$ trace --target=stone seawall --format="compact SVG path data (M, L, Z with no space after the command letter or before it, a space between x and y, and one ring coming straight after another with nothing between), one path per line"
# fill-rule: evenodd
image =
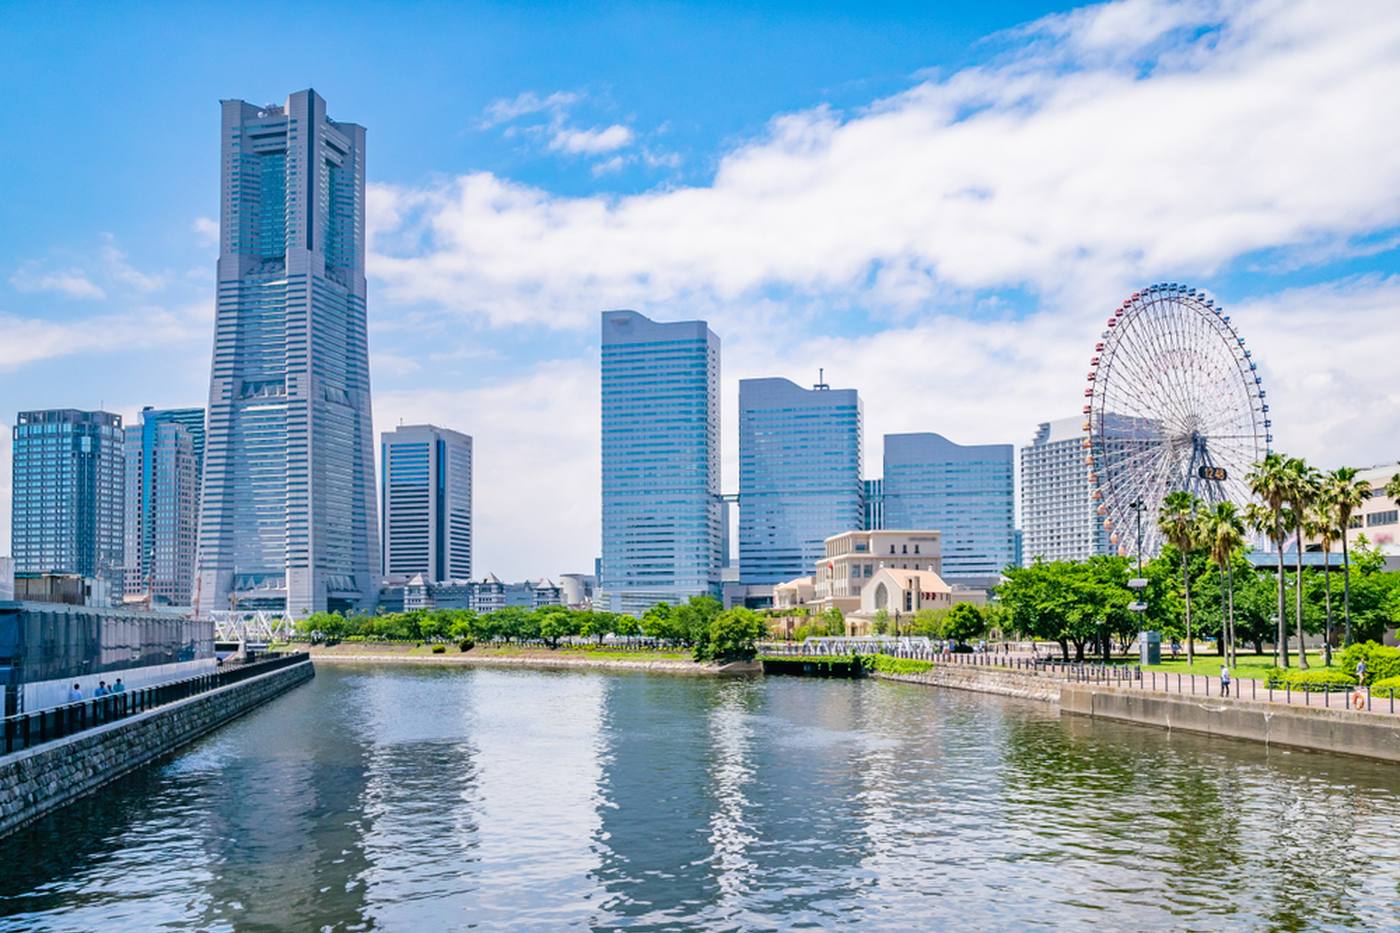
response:
M35 747L0 757L0 837L118 777L159 758L299 684L311 679L314 673L310 660L274 671Z
M1174 696L1133 689L1067 684L1060 687L1060 711L1065 713L1262 742L1267 744L1360 756L1400 762L1400 717L1312 707L1289 707L1253 701Z
M884 680L914 683L1050 702L1059 702L1061 681L1035 673L948 665L937 665L927 672L916 674L894 674L873 672L872 676Z

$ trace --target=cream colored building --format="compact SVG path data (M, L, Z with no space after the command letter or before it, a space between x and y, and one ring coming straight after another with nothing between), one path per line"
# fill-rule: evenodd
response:
M826 539L824 556L815 567L813 600L820 612L834 605L844 613L854 613L860 609L862 590L881 569L915 570L942 574L941 533L935 530L879 530L845 532Z
M1354 545L1359 537L1364 534L1368 542L1388 555L1400 555L1400 508L1396 500L1385 493L1385 485L1400 472L1400 463L1390 463L1359 470L1357 480L1371 485L1371 496L1363 502L1361 509L1352 516L1351 526L1348 530L1349 545Z
M776 584L773 588L773 605L775 609L791 609L805 607L814 602L814 580L812 576L797 578L780 584Z
M953 603L951 587L936 573L931 571L883 568L862 589L858 616L871 620L882 609L893 618L896 614L911 615L922 609L949 609Z

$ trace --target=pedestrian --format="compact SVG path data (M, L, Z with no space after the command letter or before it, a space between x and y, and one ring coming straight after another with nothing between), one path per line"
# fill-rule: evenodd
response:
M68 693L68 703L81 702L84 698L80 685L76 682Z
M98 686L94 693L94 698L99 698L106 697L110 692L106 684L105 680L99 682Z
M1364 656L1357 663L1355 671L1358 685L1364 685L1366 680L1367 668Z
M126 689L121 677L118 677L115 682L112 688L112 693L124 693Z
M1178 640L1174 638L1173 639L1170 647L1173 661L1177 660L1180 646Z
M1221 696L1226 697L1230 695L1230 672L1227 664L1222 663L1220 674Z

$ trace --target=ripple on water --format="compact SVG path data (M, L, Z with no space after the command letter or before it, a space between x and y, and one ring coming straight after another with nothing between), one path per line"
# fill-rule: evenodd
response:
M0 843L0 928L9 929L707 929L1110 928L1393 928L1400 913L1399 777L1387 766L1074 719L1034 703L887 683L782 679L717 683L655 676L489 671L330 668L306 685L183 751Z

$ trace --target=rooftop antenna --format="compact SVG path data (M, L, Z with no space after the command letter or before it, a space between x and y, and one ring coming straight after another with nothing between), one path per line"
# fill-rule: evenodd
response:
M829 390L830 386L824 382L824 368L819 367L819 376L818 383L813 386L814 389L819 390Z

